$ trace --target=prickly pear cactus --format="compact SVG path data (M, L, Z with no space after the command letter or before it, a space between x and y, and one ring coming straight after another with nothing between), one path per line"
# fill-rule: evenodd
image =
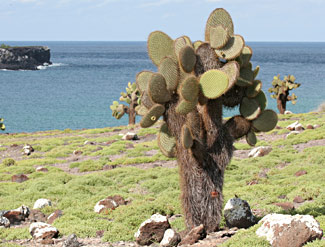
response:
M116 119L120 119L125 113L129 115L129 124L135 124L135 120L136 114L141 115L145 114L147 112L143 112L144 108L140 106L139 107L140 96L139 92L137 88L136 83L133 83L129 82L125 92L121 92L121 96L119 100L128 104L128 106L123 104L121 104L117 101L113 101L113 104L109 107L112 111L112 116L116 118Z
M2 118L0 118L0 128L1 130L5 130L5 126L3 122L5 120Z
M277 99L277 106L279 110L279 111L282 115L285 112L286 108L286 102L291 100L292 104L296 104L297 97L293 92L291 96L289 96L289 92L290 90L298 88L301 84L295 82L296 78L292 75L285 76L283 81L280 79L280 75L276 75L278 76L274 76L272 83L272 87L268 90L271 94L271 98Z
M164 121L161 127L158 137L158 144L163 154L177 158L181 180L182 202L186 223L188 228L203 224L208 232L216 230L220 221L223 200L222 195L223 177L224 171L232 156L234 140L245 136L247 141L251 146L257 143L256 132L273 130L277 123L277 114L271 110L266 110L267 101L262 89L262 82L256 78L260 67L253 69L250 60L253 53L252 49L246 45L243 37L234 33L234 28L232 20L228 12L223 9L216 9L211 14L206 24L205 33L205 41L191 41L189 37L183 36L174 40L161 31L156 31L150 34L147 43L149 56L158 69L158 72L142 71L136 77L136 84L141 96L140 106L145 113L140 123L141 127L150 127L162 117ZM233 108L239 106L240 114L231 118L224 122L222 118L222 111L223 107Z

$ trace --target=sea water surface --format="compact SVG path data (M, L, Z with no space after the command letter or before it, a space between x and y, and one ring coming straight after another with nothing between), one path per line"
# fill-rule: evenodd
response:
M145 42L23 42L0 41L13 46L32 45L45 45L51 49L51 56L52 66L36 71L0 71L0 117L5 119L6 128L5 132L30 132L42 130L96 128L124 125L128 123L127 115L118 121L112 115L109 107L113 100L117 100L129 81L134 83L136 74L142 70L157 70L148 57ZM293 91L298 97L297 104L293 106L289 101L287 105L288 110L298 113L308 112L316 109L318 105L325 101L325 43L301 43L259 42L246 42L253 49L252 66L260 65L260 72L258 77L263 83L263 89L266 93L268 100L268 108L276 110L276 103L267 91L271 84L273 76L280 74L282 79L284 75L293 74L297 78L297 82L301 83L301 87ZM236 115L236 111L225 111L224 116Z

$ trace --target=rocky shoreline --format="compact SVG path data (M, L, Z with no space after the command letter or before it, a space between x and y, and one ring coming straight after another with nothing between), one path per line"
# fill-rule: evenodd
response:
M52 64L50 60L51 55L50 54L50 49L45 46L30 46L26 47L18 47L0 48L0 69L13 70L38 70L39 66L48 65Z

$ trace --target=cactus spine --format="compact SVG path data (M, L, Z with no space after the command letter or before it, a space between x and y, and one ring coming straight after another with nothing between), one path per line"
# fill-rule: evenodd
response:
M258 73L259 67L253 70L250 60L252 53L252 49L246 45L244 39L239 35L235 35L231 16L223 9L215 9L208 19L205 32L205 42L197 41L193 43L186 35L173 40L165 33L157 31L150 34L148 40L148 54L152 61L158 68L158 73L145 71L138 74L136 84L143 98L139 105L147 110L140 123L141 128L153 125L161 115L164 121L158 139L159 146L163 154L176 157L178 161L182 195L182 204L188 230L203 223L207 232L217 231L220 221L223 202L222 191L224 171L232 156L234 140L245 136L250 145L255 145L256 139L255 132L272 130L277 124L277 114L270 110L265 110L266 104L266 98L261 88L261 82L255 79ZM235 107L239 105L243 114L231 118L224 123L222 117L222 107Z
M129 115L129 123L130 125L135 124L136 113L137 114L142 116L143 108L138 107L139 105L140 98L140 94L138 89L136 83L133 83L129 82L125 92L121 92L121 96L119 100L127 103L128 105L121 104L117 101L113 101L113 104L109 107L112 111L112 117L113 115L116 119L120 119L125 113Z
M280 79L280 75L276 75L278 76L274 76L272 83L272 87L267 90L271 93L271 97L277 100L277 107L281 115L282 114L286 111L286 105L287 101L291 101L293 103L291 104L296 104L297 97L293 92L291 96L290 97L289 92L290 90L298 88L301 84L295 82L296 78L292 75L285 76L283 81Z

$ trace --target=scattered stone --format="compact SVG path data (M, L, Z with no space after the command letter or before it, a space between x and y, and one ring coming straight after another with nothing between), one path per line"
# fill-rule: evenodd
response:
M294 207L293 203L289 202L280 202L278 203L274 203L274 205L275 205L282 208L283 210L288 211L293 210L294 208Z
M27 155L28 157L33 151L34 153L34 151L33 147L29 144L26 144L23 148L23 154Z
M42 199L38 199L34 204L33 209L40 209L47 206L52 206L52 202L48 199L40 198Z
M114 195L116 196L110 196L102 200L101 200L95 205L94 210L96 213L100 213L104 211L110 210L114 210L116 208L121 205L126 205L126 202L123 197L119 195Z
M47 222L48 224L52 224L55 220L63 215L63 212L60 210L55 210L54 212L47 217Z
M48 169L45 167L37 167L36 170L38 172L48 172Z
M239 198L231 198L233 199L229 199L225 206L224 211L224 215L226 222L226 223L229 228L233 227L242 228L247 228L255 224L256 224L256 220L254 216L251 211L250 207L247 201L243 200Z
M300 131L304 130L304 128L301 123L297 124L295 127L295 131Z
M170 228L165 231L162 241L160 242L160 246L167 247L177 246L177 245L181 240L180 236L177 232Z
M38 241L49 240L50 240L53 238L59 237L58 236L59 232L58 229L57 229L49 224L41 222L35 222L30 225L29 230L30 233L33 238L34 239ZM41 243L44 243L48 241L45 241Z
M287 138L292 135L296 135L301 133L298 131L291 131L291 132L287 134L285 138Z
M69 235L67 239L64 241L63 246L64 247L77 247L81 246L81 244L78 240L76 235L74 234L70 234L72 235Z
M30 213L29 216L27 220L30 222L46 222L47 220L47 218L45 214L43 213L38 209L33 209L29 211L31 212Z
M301 203L306 202L304 201L306 200L301 197L300 196L296 196L293 201L295 203Z
M277 125L275 128L276 129L282 129L282 127Z
M96 236L100 237L101 239L103 236L105 231L103 230L98 230L100 231L96 231Z
M178 246L183 246L192 245L206 237L206 232L204 228L203 224L200 225L195 227L183 238L182 239Z
M10 145L10 147L15 148L19 146L18 144L14 144Z
M253 157L253 158L257 157L261 157L266 155L272 151L272 148L271 147L259 146L261 147L257 147L253 149L249 152L248 157Z
M1 216L0 217L0 228L9 228L10 227L10 223L9 219L5 218L7 217Z
M173 216L168 217L168 221L171 222L172 222L179 218L183 216L182 214L174 214L176 215L171 215Z
M138 230L135 234L136 242L140 245L149 245L155 242L161 242L163 238L165 232L170 226L166 216L163 216L159 214L153 214L150 219L148 219L141 224Z
M300 247L309 242L318 239L322 239L323 233L318 222L314 218L313 216L307 215L298 215L290 216L292 215L274 214L267 215L261 220L262 224L255 233L260 237L265 237L270 243L273 247Z
M14 175L11 177L11 181L14 182L21 183L28 180L29 178L24 174L16 174L18 175Z
M131 132L127 132L124 136L123 134L122 140L139 140L139 139L136 133Z
M321 126L317 124L316 124L312 126L315 128L313 129L319 128Z
M102 169L105 170L111 170L117 168L117 165L104 165Z
M95 142L90 141L86 140L84 143L84 145L95 145Z
M73 153L73 155L81 155L83 152L80 150L74 150Z
M2 215L7 218L10 222L11 225L15 225L19 224L27 218L28 218L30 213L30 209L27 207L23 205L22 206L16 209L7 211L7 212Z
M307 174L307 171L303 170L301 170L295 173L296 178L297 177Z
M300 123L297 121L291 124L286 127L288 130L293 131L295 130L295 127Z
M314 126L310 124L307 124L306 129L314 129Z
M283 113L286 115L291 114L293 114L291 111L287 110Z

